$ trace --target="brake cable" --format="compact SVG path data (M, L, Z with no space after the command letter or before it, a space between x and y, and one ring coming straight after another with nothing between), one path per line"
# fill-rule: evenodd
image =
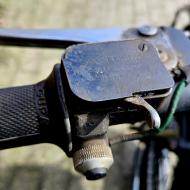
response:
M187 84L186 80L183 80L179 82L175 90L171 101L169 106L168 115L166 119L163 124L161 124L160 128L157 130L160 132L162 132L166 130L171 122L172 119L176 111L177 107L178 104L183 91L187 85Z
M176 87L173 95L167 112L168 114L165 120L161 125L160 128L156 129L152 129L144 131L134 133L123 135L116 137L111 138L109 142L110 144L111 145L119 143L128 141L137 140L152 136L162 132L166 130L169 126L176 111L177 107L178 104L183 91L187 85L188 84L186 80L184 79L178 83Z

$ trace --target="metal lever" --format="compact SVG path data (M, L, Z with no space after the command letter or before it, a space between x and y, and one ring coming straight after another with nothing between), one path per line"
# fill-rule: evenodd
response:
M125 99L126 102L134 104L136 107L142 110L143 110L144 113L145 111L146 117L147 115L146 120L150 128L158 129L160 127L161 123L160 117L156 110L147 102L141 97L139 96L135 96L126 98Z

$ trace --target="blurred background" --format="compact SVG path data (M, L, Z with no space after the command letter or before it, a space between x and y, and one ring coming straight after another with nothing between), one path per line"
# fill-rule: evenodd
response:
M160 25L169 25L173 19L175 11L179 8L190 3L190 0L166 0L164 1L152 0L82 0L19 0L0 0L0 27L31 28L56 28L99 27L115 27L120 26L128 28L132 26L137 26L145 24ZM132 165L134 143L128 143L114 147L114 151L115 163L106 179L95 182L88 182L73 170L72 160L67 158L61 149L53 145L45 144L0 151L0 190L70 190L99 190L103 189L116 190L122 190L127 189L130 182L130 173ZM0 47L0 87L4 87L34 83L45 78L51 71L55 63L59 63L63 50L37 49L25 48Z

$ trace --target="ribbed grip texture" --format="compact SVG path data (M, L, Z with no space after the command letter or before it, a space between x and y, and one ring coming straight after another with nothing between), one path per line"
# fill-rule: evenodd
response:
M17 87L11 88L1 89L0 92L0 140L14 137L18 137L31 135L39 133L39 126L37 114L35 109L34 92L34 88L33 84L28 86Z
M105 144L99 145L95 144L93 145L89 145L80 149L74 153L73 158L74 166L76 167L81 164L85 162L86 160L100 158L108 158L112 159L113 158L111 150L109 146L107 145L103 145Z

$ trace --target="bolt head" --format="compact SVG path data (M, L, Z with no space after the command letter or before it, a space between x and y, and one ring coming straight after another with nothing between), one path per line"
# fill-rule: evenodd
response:
M137 29L140 35L149 36L153 36L157 34L158 32L158 28L153 26L145 25L143 26L142 26Z

